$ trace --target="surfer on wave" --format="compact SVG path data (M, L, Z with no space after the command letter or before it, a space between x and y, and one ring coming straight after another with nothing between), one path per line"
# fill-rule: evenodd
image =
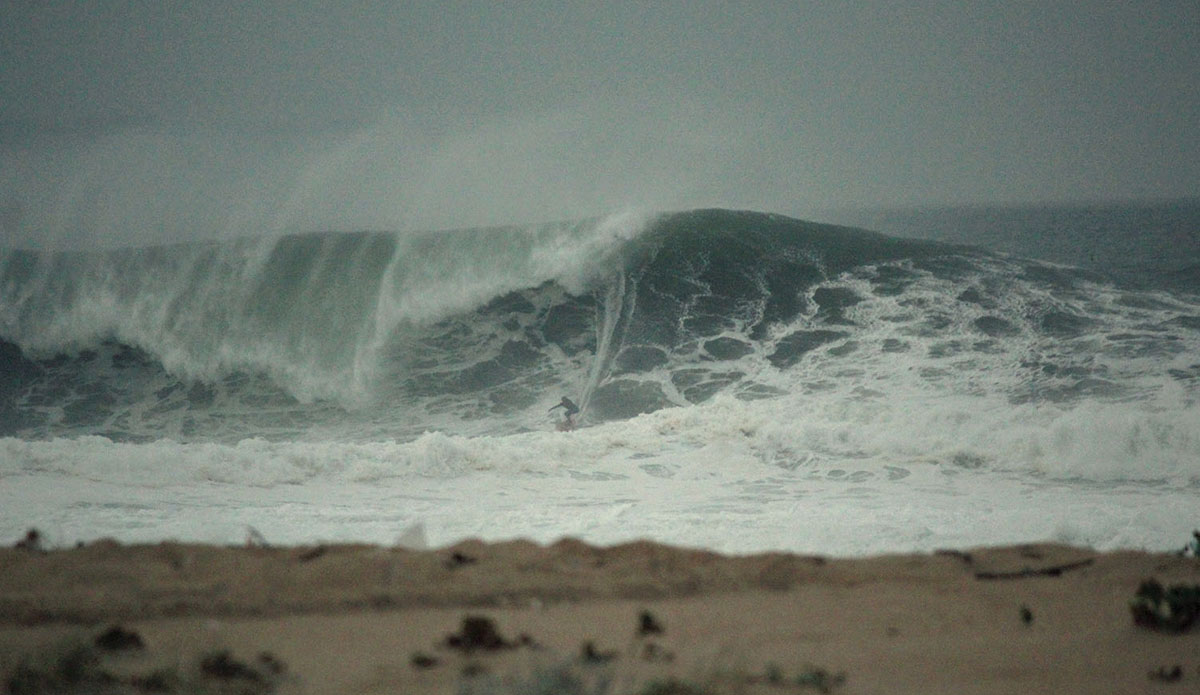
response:
M565 395L559 403L548 410L552 411L560 407L564 408L564 420L557 425L558 431L572 431L575 427L575 423L574 416L580 412L579 407Z

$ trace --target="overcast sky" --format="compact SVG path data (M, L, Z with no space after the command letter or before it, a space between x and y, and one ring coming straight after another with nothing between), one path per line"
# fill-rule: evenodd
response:
M1200 4L1197 0L929 2L501 2L103 1L6 0L0 9L0 220L11 229L87 227L101 236L127 226L450 226L557 219L629 207L672 208L721 205L790 213L841 206L1083 200L1200 195Z

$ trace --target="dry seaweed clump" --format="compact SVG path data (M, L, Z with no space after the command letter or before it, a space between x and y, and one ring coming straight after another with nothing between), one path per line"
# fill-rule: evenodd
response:
M133 674L110 670L105 657L114 650L143 648L139 639L136 647L131 640L132 632L122 630L118 647L108 646L115 639L113 628L98 637L95 644L69 644L27 658L8 673L3 683L5 693L13 695L127 695L135 693L173 693L192 695L216 694L265 695L275 691L286 669L280 661L268 653L263 652L253 664L237 661L227 650L203 656L195 670L168 668Z
M672 678L667 680L653 681L648 684L640 691L639 695L712 695L711 692L693 684Z
M1130 604L1135 624L1151 629L1167 632L1185 632L1194 626L1200 618L1200 585L1173 585L1166 588L1154 578L1142 582Z
M83 645L72 645L53 655L47 655L40 659L25 661L15 667L6 679L6 692L15 695L40 695L46 693L76 693L92 692L99 693L116 692L117 678L102 668L99 656L95 650Z

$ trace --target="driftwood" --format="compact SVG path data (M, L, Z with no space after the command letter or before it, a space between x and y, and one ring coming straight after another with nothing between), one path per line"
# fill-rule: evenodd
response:
M1094 563L1094 558L1088 558L1083 560L1041 568L1031 568L1027 567L1017 571L978 571L974 573L975 578L982 580L1017 579L1046 576L1053 577L1059 577L1063 572L1088 566Z

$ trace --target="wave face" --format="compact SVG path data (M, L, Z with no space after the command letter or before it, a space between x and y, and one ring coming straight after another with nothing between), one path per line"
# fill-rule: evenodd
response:
M778 363L791 348L771 338L772 328L792 321L809 308L805 293L832 273L863 262L928 254L933 247L763 215L708 211L643 220L629 215L574 224L401 235L380 233L314 234L267 239L80 253L13 251L0 260L0 325L15 386L28 389L6 420L9 433L48 435L92 433L92 424L139 412L141 436L152 436L167 424L145 416L162 412L190 423L179 436L245 436L248 432L212 432L197 422L222 410L270 405L294 417L312 411L326 419L331 407L361 412L383 406L403 412L404 430L445 424L440 415L464 421L497 418L509 429L512 417L544 402L547 390L571 392L587 407L596 396L594 420L626 417L692 398L713 387L615 378L671 365L677 369L770 346L766 359ZM120 438L136 435L117 426L102 433ZM38 418L47 403L64 412Z
M983 465L998 448L1036 468L1054 454L1062 461L1084 461L1097 436L1112 437L1116 449L1155 451L1151 475L1199 474L1195 396L1200 377L1200 302L1192 295L1115 287L1089 272L932 241L919 241L755 212L699 210L648 217L626 215L575 223L417 234L325 233L84 253L9 251L0 256L0 435L29 440L100 435L114 442L305 442L417 441L427 430L476 437L553 429L551 408L564 394L581 403L583 426L626 420L674 406L697 406L760 423L746 429L767 438L755 446L786 467L813 455L940 457L963 466ZM1012 435L998 442L997 427ZM777 426L760 425L770 413Z

